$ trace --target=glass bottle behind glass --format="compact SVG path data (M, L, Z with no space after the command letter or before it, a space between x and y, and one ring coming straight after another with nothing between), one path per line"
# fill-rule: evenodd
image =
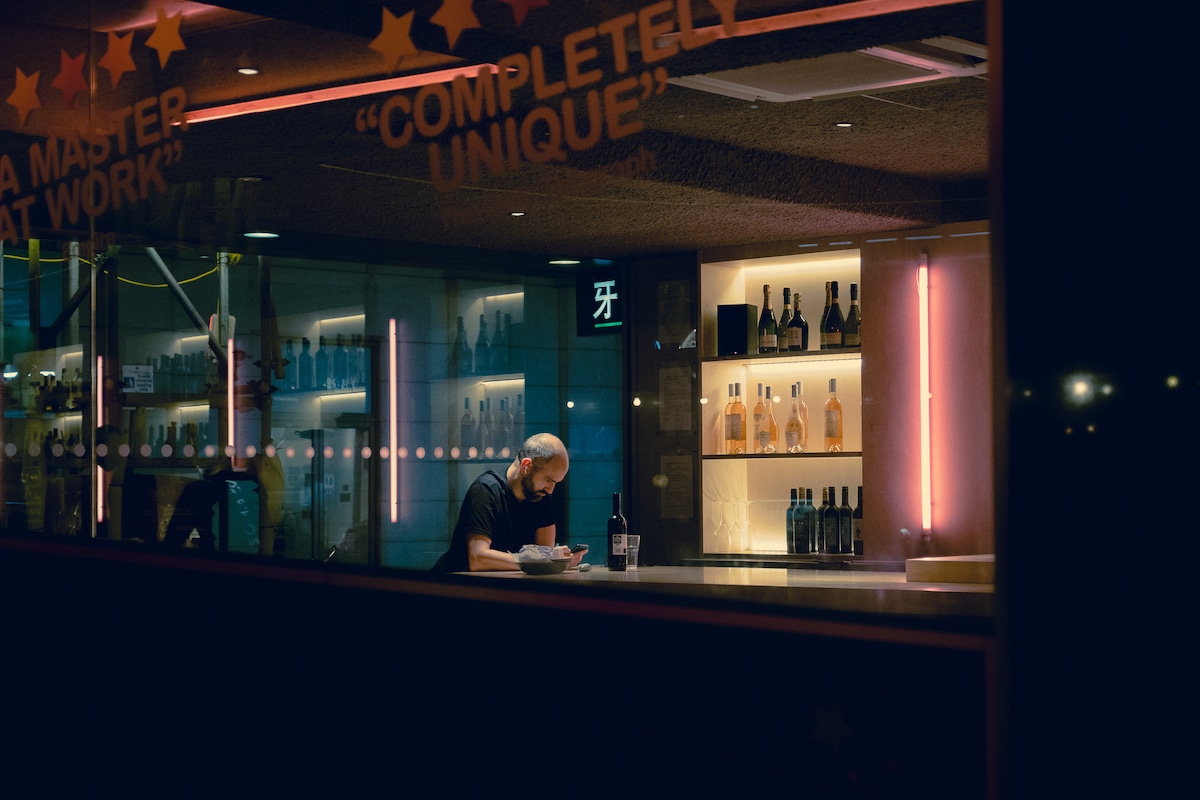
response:
M469 457L469 450L474 445L475 421L470 411L470 397L464 397L464 412L460 420L460 443L461 457L465 458Z
M312 389L312 360L311 345L307 338L300 339L300 357L299 386L301 391Z
M859 347L861 343L860 331L861 317L858 294L858 284L850 283L850 307L844 323L844 347Z
M785 424L785 442L788 453L804 453L803 442L805 438L803 423L800 416L797 393L797 385L792 385L791 390L791 406L789 416Z
M852 512L853 544L853 554L861 557L864 553L862 497L863 487L858 485L857 490L857 503Z
M773 353L778 351L778 325L771 306L770 291L770 284L763 284L764 303L758 324L758 353Z
M757 383L757 400L753 410L753 419L754 427L753 434L755 453L763 453L769 442L769 428L766 417L766 407L763 396L763 383Z
M344 389L349 387L349 366L348 361L349 355L346 348L343 334L337 334L335 342L335 348L332 354L332 388Z
M475 345L474 371L476 375L489 374L492 370L490 344L487 320L485 314L481 313L479 317L479 331Z
M284 358L285 362L285 371L282 389L286 391L296 390L297 386L296 382L297 372L297 363L294 348L294 340L288 339L285 345Z
M787 341L789 351L796 352L808 351L809 326L800 309L801 293L797 291L793 295L793 312L788 326Z
M627 537L628 531L626 518L621 514L621 497L620 492L613 492L612 497L612 515L608 520L607 526L608 552L608 570L613 571L626 571L627 565Z
M830 306L822 330L822 349L840 349L844 347L844 318L839 303L839 290L837 281L830 281Z
M786 552L790 554L797 554L797 532L800 518L799 513L800 506L798 488L791 488L790 493L790 504L785 514Z
M330 360L329 353L326 346L326 337L320 335L319 340L319 347L314 358L315 388L319 390L324 390L329 388L329 374Z
M838 509L840 548L840 552L850 555L853 551L853 510L849 504L849 492L847 486L841 486L841 502Z
M796 396L800 419L803 427L801 446L803 452L810 452L810 436L811 430L809 418L809 413L807 405L803 398L803 381L797 381L795 385Z
M525 437L525 411L523 399L523 394L518 394L517 399L517 407L514 414L513 427L513 435L515 447L518 451L523 444Z
M784 353L789 350L788 341L788 329L791 319L791 290L785 287L782 291L782 311L779 317L777 333L777 352Z
M769 384L766 388L766 395L765 399L768 435L768 440L767 444L764 448L763 452L768 453L773 453L778 452L780 430L775 416L773 412L774 401L773 397L772 388Z
M492 364L492 371L496 373L508 373L508 335L503 325L503 316L501 311L496 310L496 327L491 346Z
M732 432L730 439L731 454L740 455L747 453L747 413L741 397L741 382L734 382L733 402L730 413L726 420L727 437Z
M468 344L468 337L463 316L457 316L456 333L451 360L452 377L465 377L471 375L473 363L473 353Z
M841 452L843 448L843 423L842 404L836 393L837 389L837 379L832 377L829 381L829 396L824 406L824 451L829 452Z
M486 417L484 400L479 400L479 415L474 440L475 447L477 448L477 453L480 457L484 457L486 449L490 443L491 436Z

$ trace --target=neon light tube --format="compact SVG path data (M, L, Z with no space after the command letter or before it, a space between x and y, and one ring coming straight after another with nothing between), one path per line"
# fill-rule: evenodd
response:
M930 404L931 400L930 383L930 365L929 350L930 346L928 286L928 257L926 253L921 253L917 274L919 334L919 365L920 453L921 501L922 530L926 533L930 533L932 512L931 483Z
M234 354L234 339L230 337L227 341L227 357L226 361L227 383L228 444L232 467L232 460L236 455L234 401L235 362L236 358Z
M104 422L104 414L103 393L104 379L103 356L96 355L96 378L95 389L97 430L103 430ZM96 523L105 521L105 511L104 470L101 468L96 470Z
M398 439L398 386L397 363L397 321L393 317L389 322L388 344L389 364L389 450L390 521L394 523L398 521L398 459L397 455Z

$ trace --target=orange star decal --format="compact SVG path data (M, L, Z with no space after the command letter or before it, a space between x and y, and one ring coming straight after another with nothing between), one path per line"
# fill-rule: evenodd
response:
M157 12L157 20L153 34L146 40L146 45L158 51L160 68L165 66L172 52L183 51L185 47L179 33L179 29L182 18L182 10L173 16L168 17L161 7Z
M133 39L133 31L122 37L111 30L108 34L108 48L105 54L99 61L99 65L109 71L113 88L117 86L124 73L136 71L136 67L130 54L130 50Z
M459 37L464 30L472 28L481 28L480 24L472 9L473 0L443 0L442 5L429 21L445 28L450 48L454 47Z
M16 70L16 88L7 99L7 103L17 109L19 117L19 122L22 126L31 110L41 108L41 104L37 94L37 85L40 75L40 70L27 77L18 66Z
M387 63L388 72L391 73L402 57L416 55L418 51L411 39L410 33L414 12L411 11L401 17L395 16L385 7L382 16L382 29L379 35L369 43L369 48L382 54Z
M525 16L532 8L548 6L550 0L501 0L501 2L508 4L512 9L516 25L520 27L523 23Z
M59 73L51 85L60 90L64 97L67 106L71 106L76 93L86 91L87 85L83 75L83 69L86 52L74 57L69 56L66 51L61 51L60 68Z

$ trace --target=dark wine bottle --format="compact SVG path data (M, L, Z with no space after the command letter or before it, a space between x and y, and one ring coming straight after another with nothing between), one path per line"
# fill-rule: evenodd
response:
M508 344L508 334L503 326L503 316L500 310L496 310L496 329L493 336L491 347L492 371L496 373L505 373L509 371Z
M763 353L773 353L778 351L778 325L771 306L770 291L770 285L765 283L763 287L764 303L758 325L758 352Z
M857 284L851 282L850 291L851 304L845 320L844 329L844 347L859 347L861 343L860 332L861 315L859 304Z
M830 304L828 313L825 318L822 330L822 349L840 349L844 347L844 329L845 321L839 305L839 290L837 281L830 281Z
M482 312L479 316L479 331L477 336L475 349L474 370L475 374L480 375L491 374L492 368L490 346L486 316Z
M793 312L788 326L787 337L788 351L798 351L802 352L808 350L809 326L800 309L801 293L796 291L792 296L793 306Z
M849 504L848 486L841 486L841 501L838 512L840 539L840 552L844 554L851 554L853 550L853 510Z
M314 374L313 369L313 358L310 349L310 340L307 338L302 338L302 349L298 362L299 366L298 371L298 388L301 390L310 390L314 388L313 385Z
M855 556L862 556L864 552L863 527L862 494L862 486L858 486L858 495L857 504L854 508L852 514L853 542L853 551Z
M791 290L785 287L782 291L783 296L782 305L782 311L779 317L778 324L777 348L780 353L788 350L788 329L791 319Z
M325 336L319 336L319 348L314 358L315 380L315 388L318 390L325 390L329 388L330 374L330 359Z
M818 519L817 510L813 502L813 490L810 488L805 488L805 501L803 510L804 522L808 538L808 543L806 552L811 553L819 552L818 537Z
M794 554L798 552L797 547L797 534L799 522L799 492L797 488L790 489L790 505L786 511L785 516L786 546L786 552L790 554Z
M621 514L621 497L620 492L613 492L612 497L612 514L607 523L608 537L608 570L613 571L626 571L627 565L627 537L628 531L626 518Z
M831 290L832 282L828 281L825 284L825 302L818 327L819 349L823 350L826 349L826 343L824 331L831 307Z
M466 377L471 374L473 365L473 353L468 344L468 337L463 316L457 316L457 328L451 361L452 371L452 377Z
M823 542L824 546L822 552L835 554L840 552L840 541L839 512L835 492L835 487L823 487L823 503L821 509L821 523L823 534Z

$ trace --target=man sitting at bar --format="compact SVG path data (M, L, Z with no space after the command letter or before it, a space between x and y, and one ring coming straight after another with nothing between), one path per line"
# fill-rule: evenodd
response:
M549 498L568 473L569 461L566 447L559 438L549 433L537 433L526 439L504 475L489 469L473 481L463 501L448 551L435 564L433 571L441 573L453 572L520 569L515 555L524 544L556 545L555 509ZM584 554L574 553L570 567L577 566Z

